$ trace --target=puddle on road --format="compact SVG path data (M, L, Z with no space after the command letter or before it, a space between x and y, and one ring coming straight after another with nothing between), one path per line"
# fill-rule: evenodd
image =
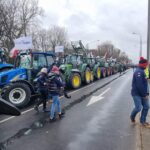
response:
M13 136L9 138L3 142L0 143L0 150L6 150L6 147L11 144L15 142L14 141L24 136L30 135L34 129L35 130L41 128L43 128L46 123L48 123L48 121L44 118L40 120L35 122L28 128L24 128L20 130Z
M15 141L16 140L24 136L26 136L30 135L33 131L44 127L46 123L47 124L49 123L48 118L48 117L46 114L42 119L35 122L28 128L25 128L20 130L13 136L9 138L3 142L0 143L0 150L6 150L7 146L14 143ZM66 106L64 108L62 111L63 112L65 112L65 110L68 110L75 105L82 102L84 100L88 97L90 96L102 88L106 86L115 80L119 78L120 77L117 77L115 78L102 86L98 88L87 94L82 96L78 99L77 99L70 103Z

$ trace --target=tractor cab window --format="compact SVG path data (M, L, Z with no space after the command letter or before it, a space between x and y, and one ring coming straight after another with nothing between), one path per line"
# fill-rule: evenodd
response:
M44 67L47 67L47 63L45 55L41 54L34 54L33 57L33 68L36 69L40 69Z
M95 64L96 63L95 59L92 59L92 64Z
M47 56L48 67L49 66L51 66L54 62L54 60L52 56Z
M16 63L16 67L25 68L29 69L30 67L31 69L31 55L19 55L21 56L17 57Z
M71 56L71 60L72 64L76 64L77 62L77 57L78 56L75 55Z
M71 63L72 61L72 59L73 57L69 55L65 57L65 62L67 63Z
M77 63L80 64L82 63L82 59L81 56L77 56Z

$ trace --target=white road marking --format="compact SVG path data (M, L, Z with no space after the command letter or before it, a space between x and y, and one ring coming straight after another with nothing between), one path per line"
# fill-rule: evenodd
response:
M0 124L5 122L11 119L15 118L15 116L11 116L13 117L9 117L0 121Z
M103 99L104 98L103 95L107 93L111 88L109 88L107 89L99 95L97 96L92 96L92 97L88 103L87 106L89 106Z
M90 88L88 87L95 85L93 84L97 84L97 82L95 82L89 85L74 91L69 93L70 94L76 93L77 92L83 89ZM14 116L10 116L12 117L9 117L0 121L0 124L8 121L16 117ZM21 114L25 114L35 109L33 108L31 108L27 110L21 113ZM65 96L61 96L60 99L61 99ZM41 104L40 107L42 106Z

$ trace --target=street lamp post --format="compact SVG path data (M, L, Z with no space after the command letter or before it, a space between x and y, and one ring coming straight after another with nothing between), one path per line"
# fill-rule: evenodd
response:
M133 32L133 34L138 35L140 39L140 50L139 55L141 58L142 54L142 38L141 34Z
M148 30L147 35L147 58L150 63L150 0L148 0L148 28L147 32Z

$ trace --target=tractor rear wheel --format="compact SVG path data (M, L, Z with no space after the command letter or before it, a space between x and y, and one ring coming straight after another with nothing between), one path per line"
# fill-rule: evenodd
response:
M89 81L93 82L94 80L94 75L92 71L91 72L91 80Z
M69 81L72 88L75 89L79 88L81 85L81 77L79 73L72 73L70 77L70 81Z
M85 83L88 84L90 83L91 79L91 73L90 68L87 67L85 70L84 79L85 77Z
M20 107L21 108L27 105L30 100L31 96L31 92L29 87L26 84L18 82L19 83L13 83L9 85L5 88L4 89L3 91L2 89L2 98L5 99L5 100L10 102L17 107Z
M106 69L102 69L102 77L105 78L106 76Z
M100 80L99 79L101 78L101 72L100 67L97 67L96 72L96 79Z

